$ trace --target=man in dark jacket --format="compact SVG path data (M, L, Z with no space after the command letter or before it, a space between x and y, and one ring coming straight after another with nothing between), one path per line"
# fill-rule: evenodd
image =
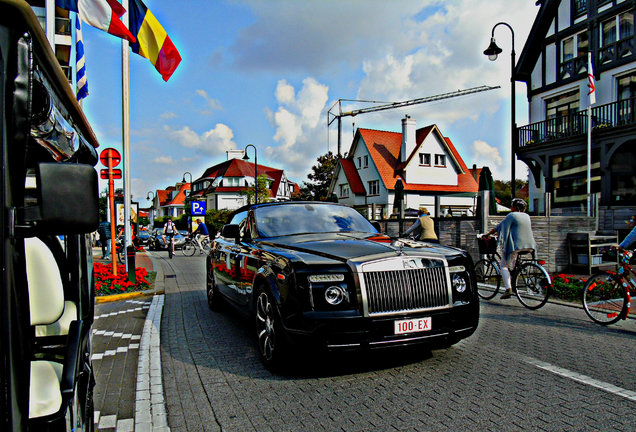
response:
M102 259L109 259L111 251L111 236L110 223L104 219L98 226L98 232L100 236L100 241L102 249Z

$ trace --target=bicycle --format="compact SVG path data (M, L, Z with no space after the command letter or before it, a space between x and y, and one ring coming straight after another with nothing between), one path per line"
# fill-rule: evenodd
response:
M188 236L182 249L182 253L186 256L193 256L199 248L199 246L197 242L192 236ZM209 237L205 236L201 241L201 245L205 254L209 253L211 247L211 243Z
M517 251L513 270L511 272L512 289L515 295L522 305L531 310L535 310L545 305L549 297L552 284L550 275L543 266L546 262L535 259L535 251L530 248ZM478 236L478 245L481 239L486 249L479 248L486 251L487 258L476 263L475 268L479 297L486 299L491 299L498 293L501 285L501 270L496 259L500 257L496 251L496 245L489 244L493 240L483 240L485 236ZM531 259L526 257L532 255Z
M615 323L621 319L626 319L629 314L631 305L631 297L630 290L636 290L636 281L634 275L634 270L629 263L635 251L626 250L621 252L617 271L604 270L591 276L586 283L584 287L582 297L584 309L587 315L595 322L602 325L607 325Z

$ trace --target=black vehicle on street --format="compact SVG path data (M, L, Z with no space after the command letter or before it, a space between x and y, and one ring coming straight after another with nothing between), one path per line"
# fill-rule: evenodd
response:
M425 343L428 347L449 346L471 335L477 328L479 316L478 296L472 260L465 251L436 244L392 239L382 234L354 209L347 206L322 202L286 202L251 205L241 208L230 215L229 221L215 241L206 262L207 276L207 301L213 311L223 304L230 304L255 318L258 345L262 361L267 367L278 366L290 344L306 342L309 346L330 350L378 348Z

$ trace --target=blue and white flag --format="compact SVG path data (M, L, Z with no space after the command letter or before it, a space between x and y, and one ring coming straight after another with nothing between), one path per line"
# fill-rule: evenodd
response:
M77 100L79 101L89 95L86 74L84 50L81 26L81 21L79 15L76 15L76 90Z

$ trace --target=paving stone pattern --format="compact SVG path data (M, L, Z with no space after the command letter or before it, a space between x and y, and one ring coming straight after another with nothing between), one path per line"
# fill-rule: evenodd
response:
M166 293L161 332L162 365L169 426L174 431L445 431L472 430L513 431L558 431L636 430L636 402L620 395L582 383L537 367L535 359L631 391L636 390L636 375L634 371L636 324L633 320L609 327L598 326L590 321L582 310L551 304L537 311L526 310L514 299L482 302L480 328L472 337L448 349L430 352L414 349L356 354L321 355L300 353L294 356L286 374L275 375L264 369L258 359L251 323L232 311L212 312L207 308L204 289L204 260L200 257L185 258L176 254L173 260L159 258L166 277Z

